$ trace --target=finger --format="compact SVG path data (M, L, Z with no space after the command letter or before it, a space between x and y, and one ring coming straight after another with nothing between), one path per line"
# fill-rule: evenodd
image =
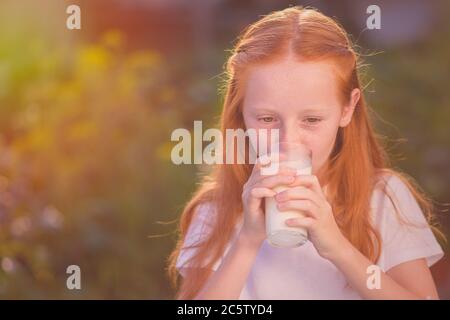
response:
M292 227L302 227L300 228L310 229L313 225L315 221L313 218L307 217L301 217L297 218L294 218L286 219L285 224Z
M306 215L314 218L317 219L319 218L319 207L313 202L309 200L287 200L289 201L281 202L277 203L277 207L280 211L284 211L293 210L300 211Z
M260 187L256 187L252 189L250 193L252 197L257 198L273 197L276 193L275 191L268 188Z
M324 199L325 199L325 196L321 187L318 179L317 176L313 175L297 175L295 181L290 185L293 186L303 186L311 189Z
M262 155L256 159L256 163L259 167L269 165L271 161L271 158L267 155Z
M277 161L270 161L267 165L263 166L260 166L259 169L261 173L262 176L266 176L279 174L281 172L286 172L294 174L298 174L296 169L286 165L284 163Z
M252 169L252 171L248 180L246 184L250 186L254 185L256 182L260 180L261 175L260 171L261 167L261 164L258 159L257 159Z
M261 174L261 175L266 176L279 174L280 170L280 169L282 166L285 168L283 171L288 170L291 172L296 173L296 170L287 166L283 166L283 165L279 162L272 162L268 165L260 168Z
M273 164L270 157L264 155L258 158L257 158L255 163L252 169L252 171L251 175L254 176L261 176L265 177L266 176L270 174L261 174L262 169L266 169L269 167ZM296 174L296 171L291 168L276 163L277 165L276 172L274 172L270 175L274 175L279 173L283 174L287 173L291 173Z
M310 189L303 186L299 186L295 187L291 187L279 193L275 196L275 199L279 202L281 202L291 200L309 200L313 201L319 208L321 205L322 199L313 191Z
M262 198L267 197L273 197L276 193L276 192L270 189L261 187L257 187L250 190L249 206L252 210L256 210L261 207Z
M280 173L280 175L270 176L262 176L258 175L258 172L254 172L250 177L244 187L244 189L248 189L250 190L257 187L269 188L267 189L273 188L277 185L288 185L295 180L295 176L292 170L286 167L284 167ZM272 196L274 195L269 195Z
M253 166L253 171L257 171L261 169L262 167L266 167L266 166L270 165L271 161L271 159L269 156L265 155L262 155L257 158Z
M295 169L286 166L280 165L279 165L277 169L278 170L276 170L270 174L263 174L263 171L262 173L260 169L258 173L257 174L258 176L254 178L258 181L261 181L266 178L270 176L281 175L292 176L296 176L297 173Z
M263 165L272 162L278 162L282 161L287 160L287 155L283 153L272 151L274 152L270 152L263 154L261 154L257 159L257 161L261 162Z
M277 186L284 185L288 185L295 181L295 176L285 175L277 175L273 176L270 176L266 177L260 181L255 185L271 189Z

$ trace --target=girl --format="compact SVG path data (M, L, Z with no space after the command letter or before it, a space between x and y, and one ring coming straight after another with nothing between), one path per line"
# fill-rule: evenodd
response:
M362 95L358 72L359 61L346 33L334 20L313 9L292 7L266 16L245 30L227 63L228 79L220 128L225 136L225 129L279 129L280 141L300 142L312 149L313 174L297 176L290 170L281 170L277 175L261 176L259 164L217 165L205 179L181 215L180 228L181 236L169 259L169 273L175 285L178 271L182 274L182 282L177 295L180 299L437 299L438 295L429 268L444 255L430 228L431 203L404 175L389 168L386 156L377 140L368 116L368 108ZM309 241L298 248L275 248L266 241L264 197L275 197L279 210L300 210L307 215L287 222L288 225L308 229ZM272 188L283 184L290 187L277 195Z

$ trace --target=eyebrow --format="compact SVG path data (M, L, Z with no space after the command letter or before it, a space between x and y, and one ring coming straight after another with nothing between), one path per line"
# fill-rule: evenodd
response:
M317 112L321 113L326 112L330 109L328 108L309 108L301 111L303 112L301 113L312 113Z
M330 109L321 107L319 108L308 108L301 111L302 114L320 112L318 113L323 113L328 111ZM250 106L249 105L249 109L253 110L252 111L271 112L277 112L277 109L265 108L261 108Z

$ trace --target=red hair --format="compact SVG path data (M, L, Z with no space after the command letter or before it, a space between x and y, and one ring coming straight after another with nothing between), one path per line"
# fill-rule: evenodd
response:
M248 67L271 62L290 54L302 61L312 61L327 60L333 62L336 67L342 103L349 102L351 92L355 87L362 90L359 78L359 67L361 63L346 32L337 22L314 9L297 6L274 12L265 16L244 30L227 62L227 73L228 77L220 126L224 137L226 129L245 129L242 112L242 103L245 73ZM350 242L363 254L375 263L379 258L381 251L381 239L370 218L370 199L375 185L383 174L395 174L402 180L415 197L430 222L432 215L432 203L412 180L404 174L389 168L388 158L379 141L370 121L368 108L362 94L348 126L339 128L334 148L328 160L327 171L327 196L340 229ZM190 268L177 291L177 299L193 299L205 283L211 273L211 268L215 261L221 257L231 237L236 223L242 214L241 194L243 186L248 179L252 170L252 164L224 164L213 167L211 173L204 178L195 194L185 207L180 219L179 230L180 236L176 246L169 258L168 272L174 286L177 286L178 275L175 264L182 248L187 231L199 204L207 202L215 203L216 215L215 224L208 238L200 244L191 262L195 268Z

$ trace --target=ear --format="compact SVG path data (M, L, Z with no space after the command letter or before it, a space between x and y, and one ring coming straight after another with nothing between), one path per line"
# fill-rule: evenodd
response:
M352 90L350 100L348 104L344 106L339 125L340 127L344 127L348 125L351 121L354 110L360 98L361 94L360 89L356 88Z

